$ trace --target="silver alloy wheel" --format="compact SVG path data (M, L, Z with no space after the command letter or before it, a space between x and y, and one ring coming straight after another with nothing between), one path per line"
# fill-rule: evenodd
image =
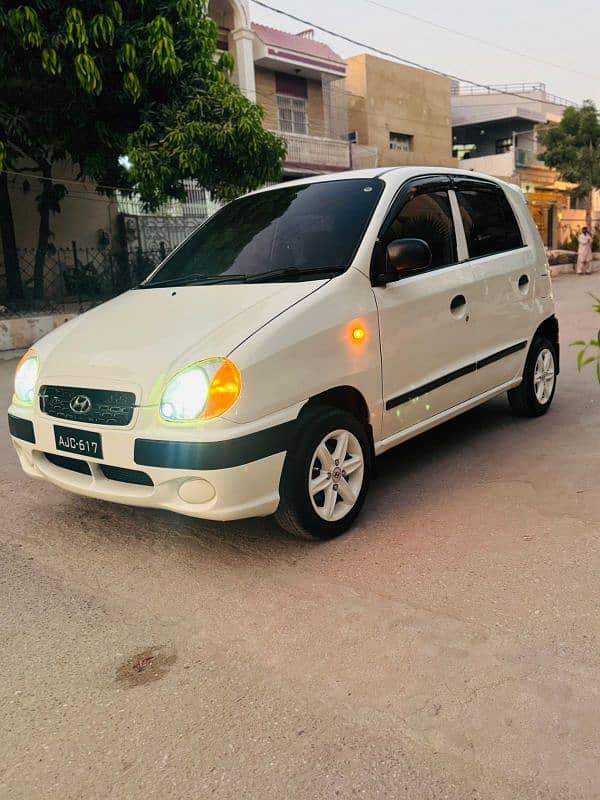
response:
M548 403L552 395L555 379L555 370L553 353L548 348L544 348L538 355L534 370L534 389L537 400L540 404L544 405Z
M364 481L364 457L359 441L351 432L342 429L333 431L325 436L316 449L310 464L308 479L309 494L313 508L319 517L328 522L335 522L346 516L354 506L359 496Z

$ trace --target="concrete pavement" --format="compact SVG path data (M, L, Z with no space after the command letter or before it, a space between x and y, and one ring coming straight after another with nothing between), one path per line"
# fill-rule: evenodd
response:
M578 375L569 341L590 336L600 327L588 290L600 295L600 275L588 277L561 276L554 281L562 330L563 368L554 407L544 419L515 420L503 397L379 458L377 479L357 528L337 541L317 545L288 538L268 519L220 525L79 498L22 476L0 417L0 639L2 643L0 694L0 798L40 798L145 798L369 798L535 800L600 799L600 489L600 388L589 371ZM0 396L8 401L15 362L0 363Z

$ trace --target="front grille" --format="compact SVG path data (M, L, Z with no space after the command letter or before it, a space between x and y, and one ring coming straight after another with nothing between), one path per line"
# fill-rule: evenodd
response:
M72 421L114 426L123 426L129 424L132 418L135 405L135 394L131 392L56 386L43 386L40 391L39 400L41 411L53 417ZM72 410L76 408L88 410Z
M98 464L106 478L116 481L131 484L147 486L155 486L152 479L146 472L102 464ZM50 453L44 453L45 457L49 462L58 467L89 476L92 474L90 467L86 461L56 454Z
M89 466L85 461L49 453L45 453L45 456L48 461L58 467L82 474L91 476L91 470Z
M154 486L152 478L146 473L141 471L101 464L100 468L107 479L131 484L149 486Z

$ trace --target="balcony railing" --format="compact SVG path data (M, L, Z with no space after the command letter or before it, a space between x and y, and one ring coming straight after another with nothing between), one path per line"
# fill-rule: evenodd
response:
M212 200L209 193L192 180L183 181L186 189L186 197L185 201L169 200L158 209L152 212L146 212L140 199L137 195L126 196L119 193L117 194L118 211L129 215L142 216L175 217L192 217L198 219L203 219L209 216L219 208L220 204Z
M279 131L271 131L286 140L287 148L287 153L284 166L293 167L311 172L325 172L342 170L350 168L350 155L349 142L341 140Z
M538 153L533 150L521 148L517 148L515 151L515 165L518 167L537 167L542 168L546 165L538 158Z
M545 83L520 83L496 85L476 85L466 84L454 81L451 87L451 95L456 96L494 94L506 94L508 103L512 95L523 96L527 99L544 102L566 107L570 106L579 107L577 104L570 100L547 92Z
M539 160L537 151L524 148L516 148L500 154L492 154L485 156L471 157L460 162L461 167L500 177L504 177L511 176L517 168L545 168L545 164Z

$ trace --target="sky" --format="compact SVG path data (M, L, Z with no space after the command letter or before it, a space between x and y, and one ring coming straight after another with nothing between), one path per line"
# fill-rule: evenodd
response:
M452 3L433 0L426 3L415 0L265 0L270 5L337 32L431 68L485 84L530 83L545 83L548 92L579 103L590 98L600 107L600 60L596 43L600 24L600 5L578 0L544 0L544 4L530 0L510 0L492 5L472 0L456 0ZM252 21L296 33L307 27L290 19L262 8L250 0ZM315 38L326 42L343 57L367 50L315 31ZM485 42L476 41L406 16L413 15Z

